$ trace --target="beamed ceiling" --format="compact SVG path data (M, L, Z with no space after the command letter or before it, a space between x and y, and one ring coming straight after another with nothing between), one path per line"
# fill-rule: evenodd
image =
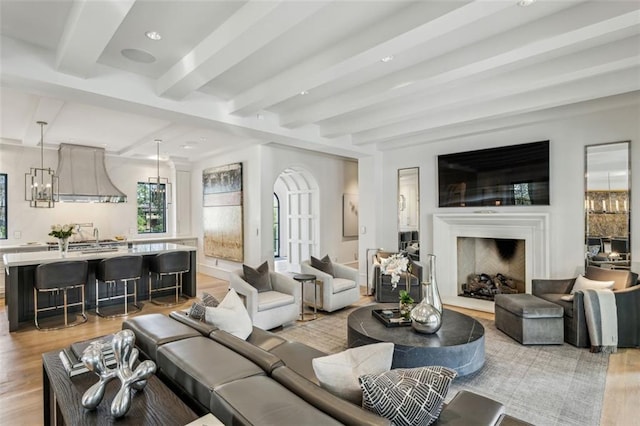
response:
M562 117L640 103L640 1L537 1L525 8L516 1L404 1L400 0L350 1L152 1L134 0L22 1L0 0L1 34L1 143L37 147L40 133L36 120L46 121L45 146L52 148L63 142L105 147L113 155L146 158L155 154L154 139L163 139L162 155L189 162L256 144L275 143L356 158L381 150L445 140ZM148 31L157 31L163 38L155 42L144 35Z

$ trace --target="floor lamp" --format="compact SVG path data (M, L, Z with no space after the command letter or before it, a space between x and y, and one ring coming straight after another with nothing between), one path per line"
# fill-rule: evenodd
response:
M370 268L369 267L369 263L371 259L370 252L373 251L376 253L384 249L382 248L370 248L366 249L366 279L367 291L366 295L369 296L373 295L372 289L370 288L369 273Z

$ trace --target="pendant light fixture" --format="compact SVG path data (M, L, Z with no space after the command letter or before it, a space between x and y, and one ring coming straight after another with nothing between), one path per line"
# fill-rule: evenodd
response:
M25 200L29 202L30 207L41 208L53 208L58 198L58 178L54 173L53 169L49 168L44 168L44 151L43 132L44 126L48 124L43 121L36 122L41 128L40 148L41 148L41 168L30 168L30 172L25 174Z
M171 184L168 178L162 177L160 175L160 145L163 140L155 139L157 151L156 160L156 176L147 178L150 185L150 187L155 189L151 192L152 202L156 204L161 203L166 199L166 204L171 204L172 192Z

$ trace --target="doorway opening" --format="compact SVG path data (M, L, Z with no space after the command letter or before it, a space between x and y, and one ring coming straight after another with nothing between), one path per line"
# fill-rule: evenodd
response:
M274 197L274 225L273 229L274 253L274 267L277 272L299 272L301 262L312 256L318 256L319 230L319 192L317 182L313 175L306 169L296 166L284 169L276 179L273 189ZM277 219L276 216L276 199L277 201Z

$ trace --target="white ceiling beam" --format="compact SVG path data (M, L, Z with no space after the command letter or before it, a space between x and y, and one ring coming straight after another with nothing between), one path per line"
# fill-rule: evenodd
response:
M41 49L8 37L0 36L0 62L3 66L0 75L0 86L32 92L36 92L76 102L99 105L103 107L207 128L261 141L269 141L342 156L356 158L368 154L367 150L352 145L349 137L329 139L320 137L317 126L309 126L297 129L284 129L279 126L276 119L259 120L255 116L244 118L227 114L224 104L216 101L215 97L198 92L193 93L187 102L156 96L149 79L135 74L108 72L109 68L97 63L98 71L92 79L81 79L58 72L49 66L51 56ZM265 114L267 119L271 115Z
M504 129L511 129L551 120L560 120L565 118L583 115L632 106L640 106L640 92L629 92L623 94L575 103L537 111L505 116L462 124L440 127L400 138L394 139L392 143L380 143L375 146L382 151L455 139L457 140L482 134L499 132Z
M85 78L89 76L98 59L135 2L135 0L101 1L83 0L75 0L68 17L62 37L58 46L56 58L56 67L59 71Z
M600 76L584 79L560 86L537 90L504 98L489 103L483 102L472 104L468 104L463 107L440 111L435 114L430 114L381 128L361 132L352 135L352 140L355 145L385 142L390 142L395 138L405 137L439 127L462 124L504 116L519 114L574 103L640 90L640 67L636 67Z
M40 97L30 120L26 124L26 126L22 140L22 144L25 146L38 146L40 142L41 132L40 125L37 124L37 121L43 121L49 124L44 127L44 134L46 135L49 126L53 124L60 111L64 105L63 101L46 97ZM45 136L44 140L47 140Z
M325 6L328 2L297 2L252 0L246 4L207 37L157 80L157 95L175 99L182 99L188 94L198 89L260 49Z
M608 19L603 19L602 4L586 4L555 15L551 18L553 25L547 19L530 24L529 28L519 28L511 32L499 36L453 52L402 72L397 73L390 79L385 78L361 85L351 90L305 107L301 107L281 114L281 126L292 127L306 123L315 123L382 103L390 101L482 73L490 73L521 62L535 60L543 60L550 55L566 50L583 48L590 43L606 42L608 37L616 39L636 34L640 31L640 11L632 3L626 7L632 11L611 9L609 13L615 15ZM513 43L528 35L528 42ZM572 21L566 21L580 11L582 14ZM401 86L401 82L413 82L409 85ZM461 58L475 58L475 60L465 60L461 62Z
M321 135L325 137L335 137L346 134L356 133L385 126L441 109L500 98L539 89L632 67L640 63L640 37L636 36L614 44L606 44L581 52L565 56L482 79L466 79L427 90L403 99L381 105L376 108L368 108L365 114L358 115L354 114L319 123Z
M253 114L285 100L296 96L303 91L310 91L317 87L345 76L379 62L382 57L388 56L390 52L396 55L474 22L513 6L511 3L480 0L460 6L460 3L450 3L449 9L444 11L443 15L436 17L428 22L390 39L371 45L363 46L362 40L375 40L379 34L386 32L384 28L398 25L393 16L368 30L369 35L363 34L336 46L238 95L229 102L230 113L244 116ZM403 15L399 14L395 19L402 20Z

